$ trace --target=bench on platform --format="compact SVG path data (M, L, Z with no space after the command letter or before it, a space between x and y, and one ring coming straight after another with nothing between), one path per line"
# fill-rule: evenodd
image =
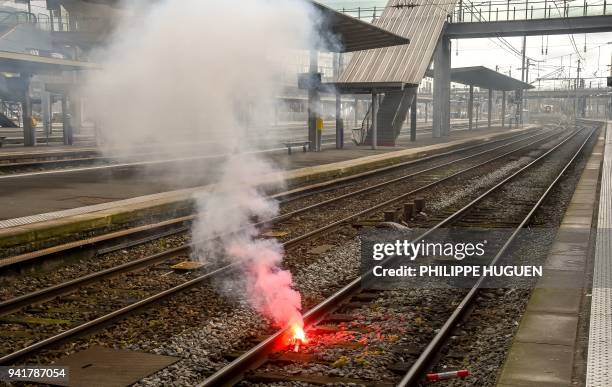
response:
M310 144L310 141L295 141L291 142L285 142L283 143L288 150L288 154L291 155L292 153L292 148L295 147L302 147L304 152L306 152Z

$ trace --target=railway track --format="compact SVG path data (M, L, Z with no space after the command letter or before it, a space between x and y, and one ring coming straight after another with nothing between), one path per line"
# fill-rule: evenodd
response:
M149 225L144 225L68 243L0 259L0 269L36 260L41 260L59 254L67 254L87 247L99 249L101 254L115 249L134 246L156 237L165 233L168 227L176 227L177 232L184 231L185 223L191 221L196 217L192 215L187 215ZM438 159L442 163L454 160L456 156L460 158L462 153L489 147L495 147L500 143L512 142L516 140L533 138L533 133L521 134L516 135L482 144L473 145L426 157L377 169L295 190L290 192L273 195L273 198L285 204L293 200L300 199L320 193L329 192L335 192L343 186L350 188L350 184L354 184L377 175L382 175L384 180L386 174L425 163L435 163Z
M0 363L6 364L32 352L63 340L122 316L139 308L202 283L202 282L222 273L227 273L234 269L234 265L226 265L202 275L191 274L191 278L179 284L124 306L106 314L46 338L0 358ZM407 194L403 194L352 215L311 231L299 237L285 241L285 247L289 248L317 235L344 224L397 202L408 196L426 189L492 162L495 159L500 159L514 153L527 148L532 144L519 147L519 143L526 140L517 140L511 142L517 149L489 158L446 177L440 177L437 182L433 181L420 188L414 189ZM113 272L100 273L63 284L51 289L44 289L34 294L26 295L20 299L10 300L1 304L5 311L14 310L34 303L38 303L73 291L93 281L144 266L136 266L145 264L144 260L129 267L113 268ZM392 179L380 186L358 193L371 192L385 186L440 168L447 167L449 163L454 163L458 160L454 160L441 165L405 175L400 178ZM188 253L189 246L185 246L173 251L160 254L153 258L147 257L146 268L155 260L162 261ZM540 134L540 139L534 142L540 143L551 138L554 134ZM477 158L494 150L479 152L475 155L463 157L463 159ZM292 218L296 211L280 215L279 220ZM348 196L340 196L333 201L324 204L328 205L336 201L344 199ZM296 210L300 213L314 208L310 206L305 209ZM503 145L494 149L499 150ZM359 195L356 193L348 195Z
M535 189L522 195L514 195L513 200L521 199L523 210L520 216L515 215L512 221L515 225L512 232L499 248L489 264L491 266L498 264L505 256L514 242L518 239L520 232L528 226L540 208L556 186L560 183L565 173L574 165L589 142L598 131L593 129L579 145L578 149L574 152L565 164L561 164L561 168L554 174L551 182L547 184L540 182ZM438 332L431 340L397 386L411 386L419 381L441 347L448 339L451 333L462 317L467 314L478 293L483 287L486 281L485 277L479 277L444 323ZM502 182L489 190L471 203L469 208L463 208L456 212L461 215L474 210L475 206L483 204L486 211L492 210L492 195L498 194L505 184L520 176L525 171L519 171L508 178L506 182ZM450 222L460 223L458 216L450 217ZM509 220L505 220L499 227L508 227ZM461 227L467 227L464 219ZM436 228L446 225L441 222ZM540 159L536 159L533 164L538 163ZM485 221L490 223L490 218Z
M457 163L469 161L473 163L475 158L488 155L493 152L504 148L514 146L517 150L512 150L497 157L485 160L500 159L529 145L518 146L527 141L538 138L541 142L555 135L535 134L497 146L493 148L472 154L464 157L445 160L433 166L406 173L402 170L398 171L400 176L393 174L363 188L354 189L352 186L344 189L337 189L330 193L326 190L322 193L316 192L308 194L316 197L313 204L292 209L273 219L260 222L257 226L286 226L298 215L323 207L327 207L342 202L344 208L345 200L363 195L380 195L380 191L393 184L400 183L418 176L419 182L425 179L430 183L434 183L439 180L445 175L452 175L448 170L440 175L440 168L448 168L450 164L455 164L453 170L459 170ZM48 297L57 296L60 289L67 291L112 274L119 274L128 270L134 270L172 258L178 255L185 255L191 247L190 243L177 248L136 260L130 261L112 268L59 285L53 292L37 292L21 298L18 303L16 298L11 302L0 303L0 316L30 303L45 301L40 296L44 293ZM292 234L286 233L290 237L285 237L287 249L295 246L309 237L324 231L320 226L320 220L310 218L310 222L303 216L300 220L301 235L296 238L290 239ZM345 211L334 215L339 221L330 223L325 229L336 227L345 222L350 221L351 217L345 218L350 212ZM105 252L112 251L143 242L143 239L137 239L111 248L107 248L98 251ZM11 258L11 261L20 261L31 257L40 256L40 251ZM176 219L179 224L192 220L192 216ZM69 247L76 248L82 247L82 244L69 244ZM355 203L355 208L363 207L363 204ZM169 220L161 225L167 225L175 222ZM56 252L58 248L51 248L51 252ZM145 242L156 235L144 239ZM187 227L183 226L178 230L183 230ZM303 232L304 229L315 232ZM369 171L366 176L372 176ZM404 190L410 187L402 186ZM300 200L305 197L299 196ZM124 235L123 231L118 234ZM410 186L415 186L413 182Z
M360 385L386 385L415 386L421 382L427 369L457 323L467 312L483 284L484 277L476 278L469 289L456 291L445 289L423 289L416 298L408 296L400 290L360 289L365 278L360 276L304 315L309 343L303 343L300 350L292 340L293 332L291 327L278 331L256 345L236 355L235 359L202 382L199 387L238 384L242 385L290 382L317 384L328 383L352 383ZM430 227L411 242L430 239L436 230L451 227L512 227L512 232L507 238L495 242L489 265L495 265L506 253L522 229L527 226L550 193L576 161L597 131L593 129L582 129L574 132L530 162ZM493 207L503 208L507 200L516 199L516 187L524 187L526 182L533 187L511 213L506 211L504 216L497 217ZM443 298L449 307L436 310L429 308L426 301L435 297ZM368 374L367 362L377 362L380 373ZM397 257L390 257L381 264L388 267L397 262ZM418 319L410 320L416 311L420 311ZM481 217L483 211L490 213L488 217ZM544 167L548 173L540 173ZM350 369L343 372L345 365ZM567 156L554 158L560 154Z

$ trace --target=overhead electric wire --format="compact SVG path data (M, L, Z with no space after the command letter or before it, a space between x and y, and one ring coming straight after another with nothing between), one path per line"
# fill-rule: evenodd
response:
M496 38L497 39L508 48L511 50L510 53L520 58L522 58L522 52L514 47L514 46L505 39L502 37L498 35ZM475 7L471 0L466 0L470 3L471 8L475 10ZM482 22L482 16L477 14L480 22L481 20ZM489 38L488 39L496 44L497 44L493 39L495 38ZM504 48L498 45L499 47L503 49ZM531 58L530 58L530 60L535 60Z

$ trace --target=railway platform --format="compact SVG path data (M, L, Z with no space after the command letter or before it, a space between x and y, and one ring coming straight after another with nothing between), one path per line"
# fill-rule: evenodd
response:
M531 296L498 380L498 387L547 386L556 387L585 385L591 387L600 387L612 385L612 374L610 370L612 347L610 303L610 280L612 273L610 262L610 219L612 200L610 193L612 166L612 122L608 122L588 160L577 186L544 266L544 275L538 282Z
M75 145L62 145L60 136L54 135L51 142L40 136L37 146L23 146L23 138L13 129L0 128L0 138L4 137L0 151L0 165L36 160L49 161L63 159L89 157L102 157L103 153L98 148L92 135L75 136ZM306 127L302 124L291 124L286 123L264 129L274 132L273 137L280 140L279 145L284 142L304 140ZM431 133L431 122L419 121L417 125L418 137L425 137L424 132ZM454 131L461 131L466 130L467 120L463 119L457 119L452 121ZM324 134L323 143L326 147L333 145L334 139L334 134ZM409 142L409 134L402 134L399 138L399 146L407 146ZM325 122L326 132L335 132L335 122ZM350 139L351 135L350 130L346 129L345 138ZM499 121L494 121L494 128L499 127ZM348 140L345 145L352 146L352 141ZM42 136L42 129L37 133ZM143 145L143 152L148 148ZM186 144L175 144L178 146Z
M3 187L3 196L7 205L0 212L0 219L8 219L102 203L185 188L190 188L211 183L212 179L205 173L176 178L175 172L185 164L200 167L204 172L211 160L221 156L215 155L207 155L199 157L182 159L176 157L164 158L161 162L157 160L69 168L0 175L0 183ZM356 159L368 156L391 153L400 150L410 150L409 153L420 152L420 148L428 146L427 152L459 145L473 141L479 141L514 132L510 130L492 129L494 130L458 131L448 138L434 139L424 133L415 143L405 139L396 147L381 147L376 150L347 144L345 149L337 150L330 146L326 147L323 152L315 153L294 152L290 157L284 147L264 149L265 155L282 170L290 170Z
M99 150L95 147L90 145L86 146L74 146L54 144L55 145L31 147L2 147L0 150L0 164L17 163L30 160L48 159L61 159L71 157L81 157L95 155L99 155Z
M0 217L0 245L5 247L34 241L59 238L63 235L76 235L90 232L94 229L120 227L144 219L158 217L160 213L180 213L188 211L193 194L215 182L211 177L197 175L177 181L169 180L167 166L139 163L130 167L125 165L81 168L0 176L0 183L3 187L4 205ZM461 131L453 132L450 137L435 139L426 134L418 137L416 142L403 142L396 147L390 148L381 147L376 150L348 145L342 150L328 148L321 152L297 152L290 156L286 154L286 150L273 152L266 155L284 171L283 177L290 187L316 184L326 179L339 178L405 161L411 160L514 135L530 128L504 129ZM188 160L190 170L199 170L192 160Z

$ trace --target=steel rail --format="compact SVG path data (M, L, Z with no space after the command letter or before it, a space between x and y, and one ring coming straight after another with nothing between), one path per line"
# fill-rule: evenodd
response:
M350 216L334 222L315 230L303 234L285 243L288 249L310 238L314 237L323 232L340 226L360 217L368 215L380 209L388 206L409 197L419 193L436 185L449 180L465 173L483 166L525 149L535 144L543 142L555 136L555 134L536 141L533 143L505 153L463 170L457 172L441 179L425 185L383 202L364 210L358 212Z
M186 227L179 225L193 220L195 216L191 215L171 219L151 224L147 224L123 230L115 231L85 239L69 242L67 243L9 257L0 258L0 270L13 266L37 259L43 259L61 253L66 253L79 250L85 247L92 247L105 242L119 239L137 234L172 226L181 226L166 232L160 232L156 234L145 236L141 239L130 241L123 244L121 248L129 247L133 247L146 242L152 238L155 239L186 231ZM110 247L97 250L96 254L105 254L114 251L121 247L111 246Z
M414 172L369 186L335 197L311 205L279 216L272 219L274 222L281 221L307 211L326 205L365 193L373 191L392 184L418 176L450 165L484 155L515 144L535 138L543 134L542 132L537 134L508 143L467 156L438 165L433 166L419 171ZM555 134L549 136L544 138L552 138ZM531 146L532 144L527 145Z
M522 137L526 134L520 133L515 135L495 140L485 143L476 144L403 162L324 182L272 195L270 197L276 199L289 198L285 202L317 194L325 191L334 189L343 184L363 179L376 174L422 163L477 148ZM74 251L86 246L92 246L101 242L124 237L145 231L195 219L196 215L189 215L179 218L166 220L155 224L139 226L106 234L47 248L10 257L0 258L0 269L5 267L23 263L34 259L38 259L55 254ZM539 133L518 140L507 145L533 138L547 131L538 131Z
M430 362L451 333L461 317L465 314L486 278L481 276L455 309L451 315L427 346L399 383L397 387L403 387L415 385ZM561 180L563 176L572 165L582 152L588 142L596 131L594 128L579 148L553 181L510 236L491 261L488 266L492 266L496 264L516 238L521 230L530 222L536 212L550 193Z
M279 331L245 353L200 383L197 387L230 386L241 380L243 374L249 370L264 362L267 355L290 334L292 330L288 327ZM359 290L362 281L371 277L372 272L358 277L304 315L304 325L311 325L319 320L325 315L335 310L342 301ZM459 211L465 213L466 208L470 208L501 187L551 154L561 146L583 130L577 131L524 167L481 195ZM438 228L449 223L457 217L452 215L433 227ZM391 256L381 262L384 267L397 257ZM413 240L412 243L420 240L432 231L428 231Z
M168 250L83 276L55 285L32 292L4 301L0 302L0 316L19 310L25 306L50 300L102 279L129 271L133 271L189 252L196 243L191 242ZM364 193L444 167L454 163L483 155L542 135L542 132L525 138L449 162L405 175L400 177L342 195L263 221L254 224L255 227L277 223L307 211ZM307 239L378 209L391 203L385 202L377 206L372 207L351 216L304 234L284 243L284 247L288 249L293 247ZM553 137L557 133L553 133L534 142L512 151L505 153L469 169L460 171L450 176L452 177L490 162L516 152ZM411 191L401 197L397 197L391 200L396 201L408 195L415 194L435 184L439 184L447 178L429 184L416 190Z
M125 316L129 313L150 304L185 290L200 285L202 282L221 274L228 274L232 271L238 268L238 264L234 263L223 266L203 275L129 305L85 323L30 345L0 358L0 365L8 364L13 361L42 348L87 331L93 328ZM412 194L441 183L468 171L472 170L480 166L485 165L495 159L501 158L544 141L558 134L555 133L549 136L512 151L503 154L476 166L471 167L435 182L430 183L408 194ZM324 302L305 315L305 321L320 315L325 309L327 302ZM401 199L407 195L405 193L394 200L386 202L387 204ZM325 226L320 229L319 234L329 229L329 226ZM348 217L353 219L366 212L362 212ZM187 250L187 245L173 249L175 251L181 249ZM298 243L294 241L285 242L284 246L287 248L289 243ZM375 205L375 209L381 208L381 205ZM347 218L339 224L345 224ZM165 252L160 254L169 253Z

